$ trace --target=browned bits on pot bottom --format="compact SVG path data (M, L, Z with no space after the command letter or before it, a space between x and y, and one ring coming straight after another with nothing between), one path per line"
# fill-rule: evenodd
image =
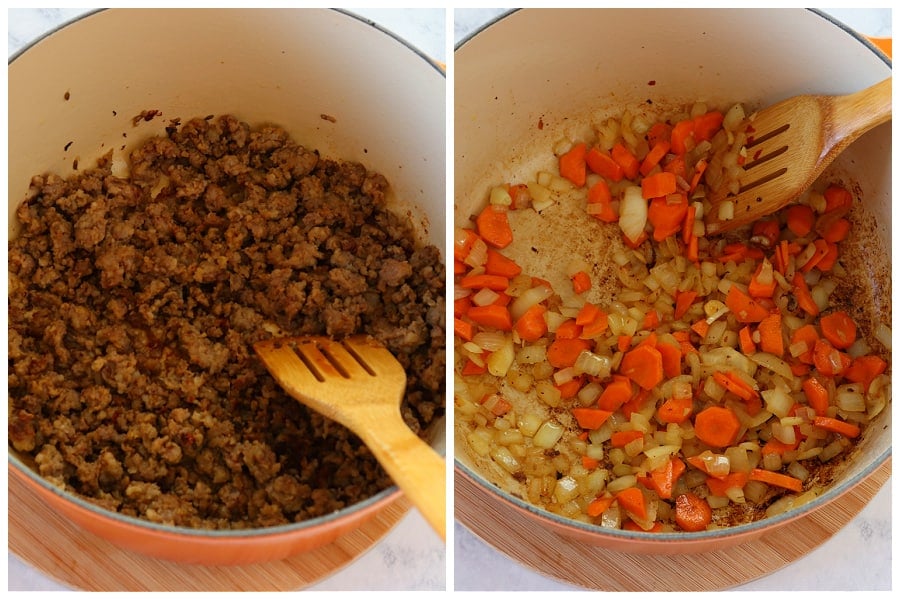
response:
M390 480L357 437L286 396L252 353L252 342L275 335L370 333L384 343L408 369L408 392L401 411L412 429L420 433L444 412L444 270L437 248L417 246L407 225L385 209L386 179L358 164L329 160L297 144L278 126L255 128L225 115L214 120L194 119L133 151L129 179L112 176L110 154L96 167L66 179L50 174L34 176L28 198L16 211L22 233L9 244L9 444L32 460L42 476L112 510L158 522L198 528L261 527L309 519L365 499L390 485Z

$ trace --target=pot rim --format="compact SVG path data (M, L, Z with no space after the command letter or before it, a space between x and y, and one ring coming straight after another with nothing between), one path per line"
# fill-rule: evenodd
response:
M681 542L694 543L758 535L768 528L786 523L806 515L838 498L867 478L890 459L892 454L892 445L888 445L886 449L852 476L836 485L831 485L820 495L806 503L775 516L719 529L696 532L675 532L659 533L611 529L561 516L517 497L489 481L478 472L454 456L454 468L485 490L522 512L541 521L546 521L559 528L573 530L582 536L586 535L599 541L605 538L621 541L632 541L648 544ZM822 18L851 36L870 50L890 68L893 60L883 52L867 37L860 34L837 19L821 10L814 8L804 8L807 12ZM455 43L454 51L458 51L469 42L497 23L523 9L515 8L497 15ZM724 9L700 9L728 11Z
M168 536L178 536L190 539L203 539L215 541L248 541L278 537L290 537L339 523L343 520L358 514L364 514L392 502L402 494L398 486L394 484L365 499L328 514L297 522L267 527L258 527L243 529L202 529L156 523L106 509L55 485L37 473L8 446L8 468L15 471L25 479L60 499L103 520ZM403 37L370 19L342 8L315 8L316 12L322 13L331 12L360 22L389 37L420 58L432 69L446 80L446 71L438 62ZM105 12L124 10L120 8L101 8L84 12L29 41L8 58L8 67L34 47L61 31L76 25L85 20ZM442 437L437 428L446 423L446 417L431 426L436 440ZM266 9L241 8L217 10L246 11ZM446 449L437 449L441 456L446 456ZM314 10L310 9L289 9L294 10Z

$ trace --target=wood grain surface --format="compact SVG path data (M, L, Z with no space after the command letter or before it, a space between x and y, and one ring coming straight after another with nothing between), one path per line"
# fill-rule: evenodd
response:
M95 591L281 591L302 589L336 572L370 549L403 517L410 507L408 500L402 495L359 529L326 546L284 560L241 566L215 567L181 564L148 557L122 549L80 528L49 509L15 477L9 477L8 550L61 584L80 590Z
M703 591L724 590L767 575L802 557L826 541L856 516L890 477L891 463L890 458L857 486L816 512L774 529L758 539L725 549L701 554L651 555L630 554L587 545L535 526L534 522L500 501L466 477L455 477L455 517L464 525L485 542L519 563L544 575L575 586L604 591Z

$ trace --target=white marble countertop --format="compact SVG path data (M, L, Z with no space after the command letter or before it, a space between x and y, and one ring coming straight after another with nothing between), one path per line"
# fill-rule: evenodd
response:
M791 590L892 590L891 501L890 479L859 515L828 541L803 558L770 575L734 588L740 591ZM453 569L455 590L498 590L563 591L581 589L544 576L525 567L485 543L457 522L454 531ZM831 15L862 34L880 37L891 37L891 9L824 9ZM454 14L454 34L456 44L506 9L455 9Z
M445 590L447 585L445 546L439 537L431 531L427 523L416 510L411 510L380 542L349 565L307 589L313 591L354 590ZM440 62L446 62L446 11L442 9L373 9L353 8L353 12L392 32L423 53ZM68 8L62 9L41 9L8 9L8 49L10 57L39 37L93 9ZM59 591L68 589L50 577L8 552L8 591Z

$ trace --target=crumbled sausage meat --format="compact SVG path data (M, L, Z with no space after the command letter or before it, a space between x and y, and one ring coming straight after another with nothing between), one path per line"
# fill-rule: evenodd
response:
M64 179L51 173L34 177L27 197L16 212L21 231L9 245L9 444L29 458L42 476L111 510L157 522L196 528L250 528L302 521L366 499L391 484L388 477L357 437L285 395L251 351L253 342L276 335L369 333L386 345L407 369L409 383L401 414L418 435L444 413L444 268L437 248L416 243L408 224L386 208L387 180L357 164L328 159L295 143L280 126L253 128L231 116L190 120L131 152L129 178L113 176L109 154L96 167Z

